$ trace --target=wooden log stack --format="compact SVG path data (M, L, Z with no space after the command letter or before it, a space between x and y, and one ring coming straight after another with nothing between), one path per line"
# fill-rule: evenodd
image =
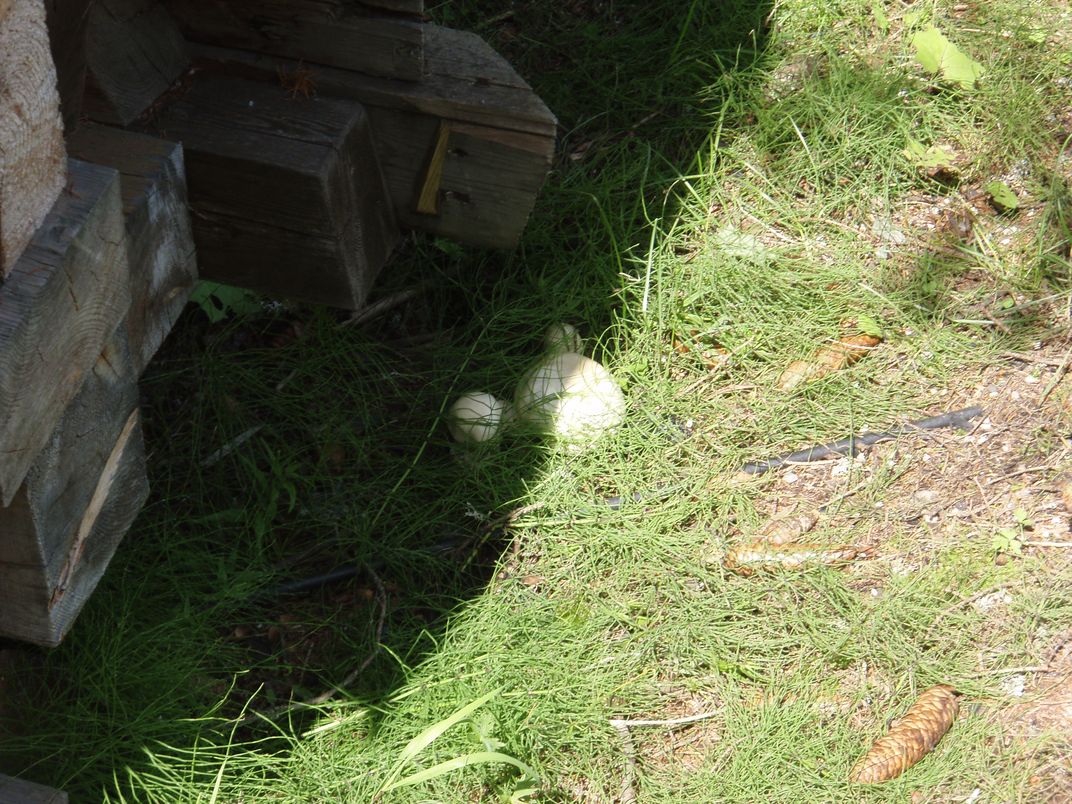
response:
M422 0L0 0L0 636L55 647L68 632L149 493L138 403L137 380L175 323L199 276L276 295L355 310L361 308L405 229L424 231L484 247L514 247L552 162L557 121L523 80L477 36L427 24ZM61 792L0 776L0 801L66 801Z
M427 24L420 0L0 0L0 635L53 647L63 639L149 493L138 409L137 380L176 321L199 275L274 295L359 310L405 229L420 230L486 247L510 248L517 242L553 158L556 120L523 80L477 36Z
M169 328L192 286L196 268L186 203L181 151L174 145L160 154L122 142L122 172L92 157L90 130L82 131L83 151L66 154L61 121L77 121L84 75L79 46L82 19L70 19L77 3L7 0L0 3L0 217L4 224L2 275L0 282L0 635L49 646L59 644L104 571L116 547L149 492L138 414L137 376ZM58 77L50 50L64 55L63 70Z

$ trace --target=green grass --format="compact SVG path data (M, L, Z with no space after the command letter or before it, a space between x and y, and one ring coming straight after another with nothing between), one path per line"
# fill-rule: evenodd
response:
M428 293L375 325L345 329L325 310L296 310L209 327L192 311L144 381L153 496L63 647L25 659L2 752L4 769L67 788L75 801L368 801L393 779L472 752L501 752L535 769L544 801L611 800L620 792L628 752L610 718L673 718L703 710L717 715L674 736L700 741L686 764L665 728L631 728L639 801L885 801L961 799L980 787L984 800L1029 800L1030 748L1001 749L990 705L1003 699L995 669L1037 662L1033 633L1070 625L1069 571L1030 560L995 567L988 544L967 540L924 552L920 571L899 573L890 560L787 576L735 578L700 557L727 543L733 522L754 525L769 478L743 485L734 478L741 463L935 409L931 389L953 385L1004 350L1024 348L1048 322L1025 314L1002 328L960 323L970 305L999 289L1041 297L1067 290L1067 195L1056 159L1071 89L1058 81L1072 58L1057 4L1010 2L973 6L960 17L948 3L874 5L870 2L514 4L509 39L495 2L433 7L441 21L479 31L510 56L561 119L560 157L518 250L507 254L458 249L419 236L406 243L381 292L432 279ZM584 455L558 455L533 439L511 438L460 462L439 419L452 395L476 387L507 397L551 321L575 322L628 391L628 424ZM919 173L904 153L908 138L955 144L962 187L983 183L1025 162L1037 217L1016 219L1032 237L1003 248L995 241L959 249L905 220L921 199L957 193ZM934 755L895 783L861 792L843 782L852 763L919 688L951 682L984 709L962 718ZM887 342L860 364L789 395L770 390L782 369L862 317L881 325ZM522 774L513 765L490 761L384 793L383 801L508 800ZM378 633L376 601L326 591L287 601L257 597L276 582L348 562L368 565L387 588L386 628ZM974 91L935 86L912 60L910 32L932 22L987 69ZM725 371L712 378L698 357L673 353L671 339L694 330L731 354ZM233 639L234 628L276 625L284 614L300 623L298 649ZM988 618L956 601L1003 583L1020 590L1004 619ZM370 655L371 664L334 704L279 714L279 707L330 688ZM406 758L406 743L486 695L487 703ZM675 493L609 512L594 501L664 485ZM849 504L864 514L897 480L894 470ZM904 555L921 551L918 533L904 524L889 544ZM206 457L255 426L257 434L220 461L203 467ZM877 224L905 232L903 245L862 236ZM531 506L504 534L487 524L520 505ZM296 318L303 337L277 346L270 340ZM375 591L368 571L344 589ZM979 645L1004 645L1004 656L980 658ZM312 668L301 657L315 640Z

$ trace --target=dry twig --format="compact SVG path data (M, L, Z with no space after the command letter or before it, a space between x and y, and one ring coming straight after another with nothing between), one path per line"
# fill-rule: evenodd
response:
M629 727L644 727L651 726L674 727L693 723L712 718L721 713L709 712L696 715L673 719L660 720L638 719L612 719L608 722L620 734L623 745L623 752L626 758L626 768L623 777L618 801L622 804L632 804L637 800L634 785L636 773L636 749L629 731Z
M388 312L398 306L407 302L423 293L430 288L431 282L425 282L382 298L353 313L350 318L342 322L341 326L357 326L368 322Z
M306 701L307 705L314 706L322 704L328 701L343 688L352 684L368 667L380 652L387 608L387 593L380 578L370 565L366 565L365 569L376 588L376 595L379 606L379 615L376 630L375 643L373 649L359 665L345 677L340 684Z
M1060 382L1068 371L1070 359L1072 361L1072 350L1069 350L1057 367L1053 377L1051 381L1043 391L1039 398L1038 405L1041 408L1049 396Z

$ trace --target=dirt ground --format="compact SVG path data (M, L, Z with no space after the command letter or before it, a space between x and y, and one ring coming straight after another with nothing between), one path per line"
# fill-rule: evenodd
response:
M974 376L963 376L959 387L934 389L933 414L979 406L983 413L969 423L970 429L944 429L909 435L871 447L856 456L788 466L759 478L756 497L769 534L773 522L801 523L816 536L795 533L797 541L820 542L851 531L855 546L887 560L894 573L911 573L925 565L939 548L972 542L993 547L995 563L1041 559L1027 579L972 595L955 604L998 618L1026 583L1050 589L1072 566L1072 375L1065 374L1072 360L1069 338L1062 336L1024 353L1009 353ZM1043 734L1067 735L1067 750L1049 748L1046 756L1035 757L1039 767L1031 782L1039 801L1072 802L1072 776L1067 759L1072 755L1072 628L1053 632L1041 627L1031 636L1037 664L1007 670L1001 682L1013 705L986 705L987 714L1001 724L1007 744L1024 743ZM861 565L852 584L875 596L882 594L881 581ZM1003 645L979 645L980 654L1001 655Z

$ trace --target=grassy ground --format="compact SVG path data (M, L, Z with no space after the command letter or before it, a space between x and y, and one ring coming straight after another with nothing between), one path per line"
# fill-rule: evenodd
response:
M501 4L475 1L433 8L439 21L479 31L515 62L561 119L560 159L515 253L481 253L417 237L407 243L380 291L385 295L431 278L432 289L371 325L345 328L326 310L284 309L210 325L192 309L143 384L154 494L67 642L54 652L18 655L8 676L4 769L67 788L75 801L437 801L508 800L533 790L545 801L1037 801L1061 794L1052 763L1069 749L1056 732L1010 726L1013 668L1028 668L1028 699L1072 629L1069 551L1032 546L1066 461L1067 387L1054 385L1043 408L1000 418L1013 392L993 372L1012 354L1063 343L1068 299L1068 165L1060 156L1072 131L1070 16L1061 2L941 3L803 2ZM582 455L556 453L535 440L511 437L460 461L440 420L452 395L476 387L507 397L551 322L572 321L627 390L627 425ZM1009 455L962 434L915 439L856 461L742 480L742 463L983 399ZM961 716L936 753L898 780L872 790L847 785L849 766L926 685L946 682L963 693ZM812 541L866 545L876 556L848 567L737 577L717 560L775 513L833 500ZM786 393L775 390L781 372L839 334L881 330L883 343L855 365ZM934 24L985 70L970 89L930 75L917 63L911 37ZM353 580L296 595L273 594L274 585L349 563L362 567ZM1017 387L1033 405L1054 376L1053 365L1016 362ZM1019 209L999 215L983 186L999 179L1018 194ZM616 728L610 720L703 717L694 723ZM935 166L905 153L912 141L945 149ZM610 511L599 500L636 494L644 499ZM974 603L1009 591L999 615ZM218 461L213 453L254 428L254 434ZM1016 474L1019 460L1047 467L1036 477ZM411 785L412 774L467 755ZM332 702L287 707L335 690ZM941 513L964 497L969 516Z

